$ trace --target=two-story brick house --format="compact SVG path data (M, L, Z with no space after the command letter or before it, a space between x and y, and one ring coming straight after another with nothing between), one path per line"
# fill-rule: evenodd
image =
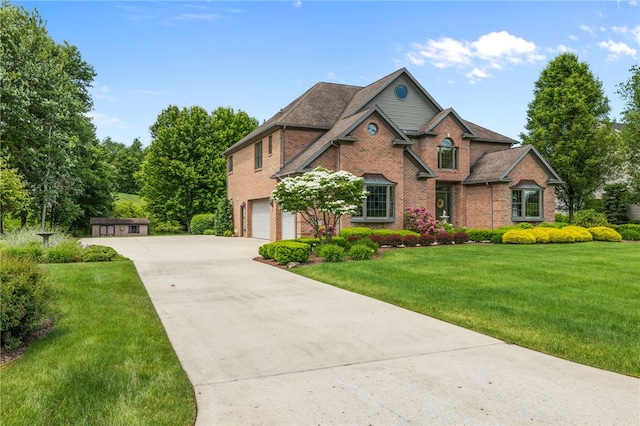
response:
M439 218L445 215L454 226L494 228L526 221L534 223L554 220L555 198L554 185L561 183L559 176L533 146L514 147L516 141L463 119L451 108L443 109L407 70L403 68L365 87L326 83L318 83L226 151L228 196L233 205L235 235L273 240L293 238L308 234L308 227L295 215L281 211L269 197L279 179L300 174L320 166L332 170L345 170L363 178L370 194L363 204L361 217L342 217L340 227L365 226L376 228L403 229L405 209L409 207L426 207Z

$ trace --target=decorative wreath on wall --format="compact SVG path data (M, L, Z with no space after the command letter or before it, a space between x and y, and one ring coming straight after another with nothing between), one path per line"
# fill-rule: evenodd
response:
M442 209L444 207L444 203L445 204L443 199L438 199L436 204L437 206L437 208Z

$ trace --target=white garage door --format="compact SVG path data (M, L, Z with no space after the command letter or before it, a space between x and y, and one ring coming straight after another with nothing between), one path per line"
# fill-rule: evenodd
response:
M282 212L282 239L296 239L296 229L295 214L288 212Z
M263 200L254 200L252 203L252 237L254 238L270 240L270 207L268 198Z

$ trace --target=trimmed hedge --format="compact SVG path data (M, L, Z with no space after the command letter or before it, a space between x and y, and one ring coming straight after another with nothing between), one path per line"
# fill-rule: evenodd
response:
M259 255L266 259L272 259L277 261L282 264L286 264L292 262L306 262L310 256L311 248L310 244L289 240L282 240L262 245L258 249Z
M571 225L563 228L562 227L562 231L571 233L574 236L575 242L585 242L594 240L591 234L586 228L579 226Z
M348 240L350 236L358 236L364 238L369 236L373 233L372 229L364 227L352 227L350 228L344 228L339 231L338 236L344 238Z
M536 237L530 230L524 230L518 229L516 230L510 230L504 233L502 237L502 242L506 244L536 244Z
M598 226L594 227L587 228L592 235L594 240L599 241L619 242L622 241L622 236L615 230L609 227L603 226Z
M96 262L111 261L124 260L126 259L122 256L113 248L101 245L91 245L85 249L82 258L83 262Z
M634 241L640 241L640 224L624 224L622 225L614 225L610 226L615 230L621 235L623 240Z

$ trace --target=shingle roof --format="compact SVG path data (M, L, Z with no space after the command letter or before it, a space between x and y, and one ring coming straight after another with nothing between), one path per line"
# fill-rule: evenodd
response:
M491 182L505 182L509 181L508 175L511 171L520 161L523 158L530 153L534 155L549 175L549 183L562 183L561 179L539 153L532 145L526 145L509 149L486 153L475 162L471 168L471 172L465 179L463 183L468 184Z
M234 152L250 142L261 134L268 132L275 126L283 126L330 129L340 117L346 106L361 87L330 83L317 83L303 94L266 121L252 132L226 150L225 155Z
M151 221L147 218L90 218L90 225L149 225Z
M490 130L469 121L463 120L464 123L471 129L473 133L477 138L476 140L491 142L507 143L516 144L520 142Z

